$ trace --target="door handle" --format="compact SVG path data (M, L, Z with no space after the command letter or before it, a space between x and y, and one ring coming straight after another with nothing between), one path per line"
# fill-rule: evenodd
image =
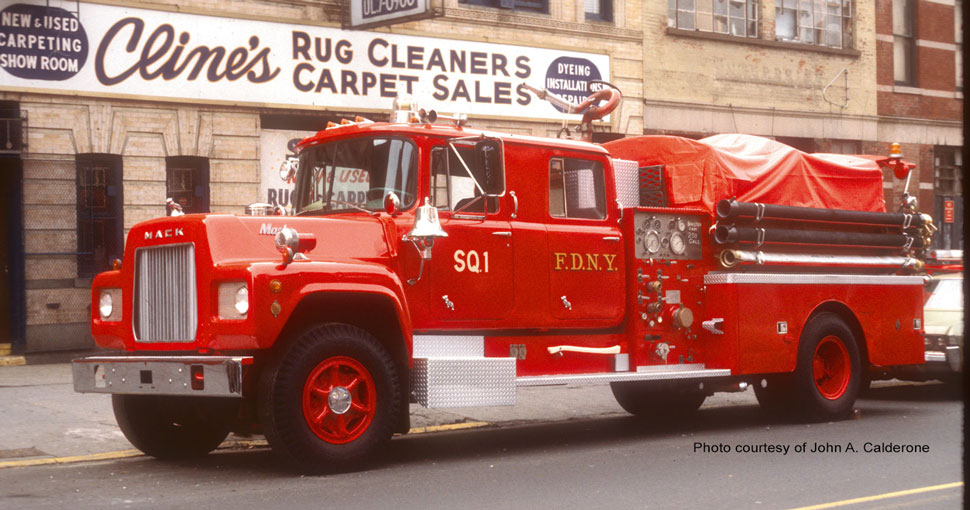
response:
M509 195L512 197L513 201L513 211L511 215L511 219L516 219L519 206L517 194L513 191L509 191Z
M493 233L492 231L492 235L504 237L511 237L512 233L511 231L494 231Z
M605 241L615 242L619 242L621 238L618 236L606 236L602 238Z

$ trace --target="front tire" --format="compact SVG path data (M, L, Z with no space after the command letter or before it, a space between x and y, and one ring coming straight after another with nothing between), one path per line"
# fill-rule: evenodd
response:
M794 409L800 418L809 421L824 421L844 419L850 414L858 396L862 377L859 352L854 335L845 322L834 313L824 312L812 318L804 329L800 339L797 365L793 381Z
M116 419L126 438L137 448L147 454L160 459L176 459L202 456L217 448L228 435L233 414L239 403L222 399L212 399L201 397L181 397L146 395L112 394L112 404Z
M312 328L301 335L283 352L271 361L260 381L259 398L260 419L267 439L274 451L285 464L309 471L352 467L370 459L390 438L400 410L400 386L394 363L384 347L368 332L352 326L340 324L329 324Z

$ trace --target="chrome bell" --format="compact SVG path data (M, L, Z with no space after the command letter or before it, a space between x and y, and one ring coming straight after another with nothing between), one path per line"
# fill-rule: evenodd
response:
M413 239L424 239L429 241L437 237L447 237L448 235L441 227L439 221L438 212L436 208L430 205L429 197L425 197L425 203L417 209L413 228L407 236Z

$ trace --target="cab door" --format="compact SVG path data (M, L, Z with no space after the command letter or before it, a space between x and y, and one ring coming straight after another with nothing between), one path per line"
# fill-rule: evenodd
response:
M431 189L433 204L438 209L441 226L448 235L435 240L434 257L430 262L430 307L432 318L445 321L501 320L510 314L514 304L513 283L515 276L513 266L513 240L508 210L503 210L499 198L486 196L482 187L490 170L474 145L444 144L432 148L431 155L432 184ZM502 165L495 165L490 171L499 171Z
M624 255L621 232L618 223L618 211L607 203L606 180L603 161L578 157L559 156L549 159L549 219L547 225L548 262L550 275L549 299L548 304L552 316L558 319L574 319L578 320L601 319L618 320L622 318L626 293L624 285Z

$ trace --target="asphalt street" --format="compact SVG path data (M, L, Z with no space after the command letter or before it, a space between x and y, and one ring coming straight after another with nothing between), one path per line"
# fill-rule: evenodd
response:
M759 412L752 393L720 394L708 399L694 420L677 423L644 423L627 416L614 401L607 386L520 388L517 406L439 410L412 407L412 434L394 439L381 462L364 471L317 476L298 475L278 466L259 438L230 438L216 453L196 461L165 463L139 455L120 434L111 411L110 396L74 394L68 364L0 367L0 508L79 508L128 507L183 508L203 500L212 508L391 508L619 508L793 508L834 503L851 508L962 508L962 403L935 384L877 383L873 393L858 402L856 418L836 423L798 424L770 421ZM918 450L909 452L873 451L899 447Z

